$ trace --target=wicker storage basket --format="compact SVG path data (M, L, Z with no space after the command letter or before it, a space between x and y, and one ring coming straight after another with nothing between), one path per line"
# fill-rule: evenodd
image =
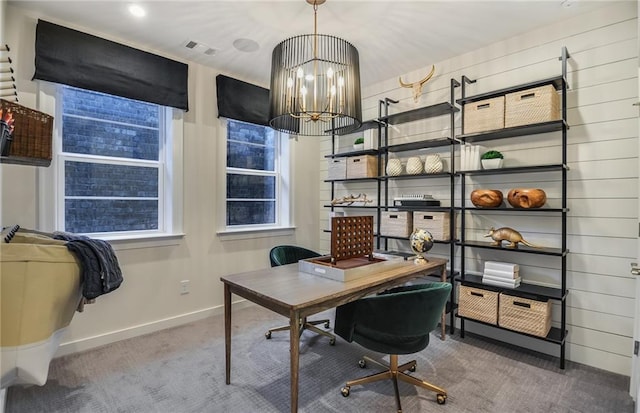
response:
M499 293L482 289L461 285L459 286L458 316L469 318L492 324L497 324L498 320L498 297Z
M53 117L46 114L0 98L0 105L4 112L8 110L13 114L14 122L14 130L8 156L12 157L27 158L35 158L43 161L48 165L52 158L52 139Z
M446 241L450 240L450 214L445 212L431 212L413 211L413 229L419 228L424 229L430 232L435 240Z
M349 157L347 158L346 175L348 179L357 178L365 178L378 176L378 165L376 156L368 155L361 155L363 156Z
M558 94L552 85L548 85L513 93L507 94L505 100L505 127L512 127L556 120L560 120L560 100Z
M342 179L346 179L346 167L347 163L345 158L334 158L328 160L328 170L327 179L331 180Z
M380 231L381 235L404 238L409 237L412 230L412 214L408 211L383 211L381 217L381 227Z
M500 96L494 98L473 102L467 103L463 105L464 117L464 123L463 128L464 134L475 133L505 128L505 96Z
M513 296L501 293L499 299L499 325L505 328L541 337L546 337L551 327L551 301L542 301Z

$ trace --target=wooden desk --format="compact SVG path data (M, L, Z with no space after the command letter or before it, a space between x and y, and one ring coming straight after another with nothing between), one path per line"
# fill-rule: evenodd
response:
M345 283L328 279L298 271L298 263L255 271L229 275L220 278L224 285L225 327L225 352L226 384L230 384L231 348L231 293L236 294L286 317L290 318L290 346L291 412L297 412L298 408L299 354L300 328L298 320L311 315L399 285L422 275L440 273L442 281L446 281L446 259L430 259L428 263L416 264L411 261L405 261L398 267L387 268L383 265L377 273ZM445 321L443 312L442 321L442 333L444 338Z

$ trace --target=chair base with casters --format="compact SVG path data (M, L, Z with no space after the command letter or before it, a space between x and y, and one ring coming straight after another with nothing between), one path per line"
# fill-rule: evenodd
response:
M300 260L305 259L318 257L322 255L314 251L302 247L291 245L282 245L271 248L269 255L270 261L272 267L296 263ZM306 317L299 320L300 330L299 334L301 335L304 329L309 330L317 334L328 337L330 345L335 345L336 337L327 331L321 329L315 326L323 323L325 328L329 328L331 320L327 319L310 321ZM269 329L265 334L266 339L270 339L273 332L290 330L290 325L283 326Z
M328 319L310 321L306 319L299 320L300 326L300 336L305 329L315 332L314 333L328 337L330 339L329 344L334 346L336 342L336 337L332 334L327 331L321 329L315 326L320 324L324 324L324 328L330 328L330 320ZM265 334L266 339L270 339L273 332L280 331L285 331L290 330L290 326L288 325L278 327L269 329Z
M437 404L445 404L448 392L441 388L408 374L416 370L416 360L399 365L398 358L400 354L405 355L416 353L426 348L429 343L430 334L437 326L451 290L451 284L443 282L397 287L375 296L370 296L336 307L335 333L349 342L355 342L369 350L389 355L390 361L389 366L367 357L359 361L360 367L364 368L368 361L380 365L386 370L359 379L348 381L340 393L345 397L349 396L351 387L381 380L391 379L394 387L397 411L402 412L398 383L398 380L435 392Z
M398 380L436 392L436 399L438 404L446 404L447 394L446 390L410 375L404 372L407 371L416 372L416 361L413 360L398 366L398 355L390 355L390 364L381 363L365 355L358 363L361 368L365 368L368 362L376 364L387 369L387 370L347 382L345 386L341 388L341 394L345 397L349 396L351 386L366 384L382 380L391 379L393 382L398 413L402 412L398 386Z

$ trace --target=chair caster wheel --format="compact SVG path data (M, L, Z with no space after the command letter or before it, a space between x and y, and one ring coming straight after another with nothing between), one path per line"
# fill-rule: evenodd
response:
M446 402L446 398L448 397L444 394L438 394L437 397L437 403L441 405L444 405Z
M360 368L365 368L366 366L366 360L362 359L358 361L358 364Z
M343 397L348 397L350 393L350 387L348 386L346 386L341 388L341 393Z
M324 328L328 329L330 327L330 323L329 321L325 322L324 327Z
M267 339L271 339L271 332L269 331L265 333L265 338Z
M409 370L411 372L415 372L416 370L416 365L414 365L410 367Z
M332 347L333 346L336 344L336 340L337 339L334 338L330 339L329 343Z

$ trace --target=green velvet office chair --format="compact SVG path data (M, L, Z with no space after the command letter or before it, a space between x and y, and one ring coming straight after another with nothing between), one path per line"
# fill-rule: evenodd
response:
M308 249L302 247L290 245L281 245L272 248L269 254L271 265L272 267L296 263L302 259L313 258L321 255ZM330 345L334 345L336 341L336 337L330 333L315 326L323 323L325 328L329 328L330 324L330 319L309 321L306 317L300 320L300 334L302 334L303 330L307 329L321 335L328 337ZM287 325L269 329L265 334L266 339L270 339L273 332L280 331L290 330L290 326Z
M429 343L430 332L436 328L441 318L442 312L451 292L452 284L441 282L398 287L377 295L368 297L337 307L336 311L334 332L349 342L355 342L370 350L390 355L390 364L386 365L365 356L359 363L360 367L365 367L367 361L386 367L385 371L347 382L341 390L343 396L349 396L351 386L364 384L386 379L393 381L398 412L402 412L398 388L398 379L417 386L436 392L438 404L444 404L448 395L445 390L404 372L416 370L416 360L398 365L398 355L416 353L426 348Z

